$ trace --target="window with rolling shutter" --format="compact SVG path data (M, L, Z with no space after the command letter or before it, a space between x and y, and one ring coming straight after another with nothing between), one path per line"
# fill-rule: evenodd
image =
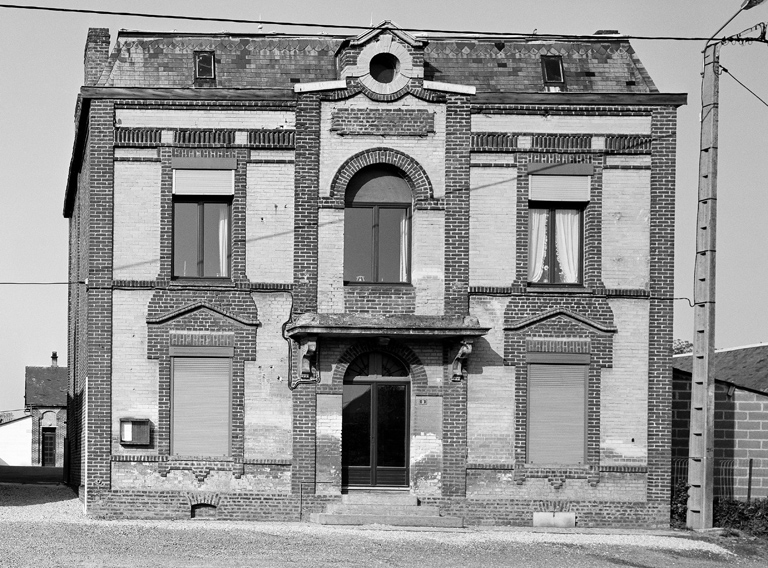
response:
M549 465L574 465L586 463L586 388L588 372L588 365L554 364L529 364L528 369L528 423L527 462L532 464Z
M199 456L226 456L230 454L231 394L231 359L223 357L173 357L172 376L171 433L171 452L178 455Z

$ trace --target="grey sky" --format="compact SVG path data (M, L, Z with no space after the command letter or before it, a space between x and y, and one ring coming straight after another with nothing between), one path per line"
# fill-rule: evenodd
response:
M4 201L0 211L0 281L63 281L67 280L68 228L61 212L74 131L73 115L76 96L83 79L83 49L88 27L109 27L113 38L118 29L255 32L255 26L26 11L0 8L0 33L7 50L0 59L0 177ZM41 0L36 2L18 0L16 4L273 20L366 25L388 18L400 26L485 31L589 34L601 29L616 29L630 35L710 36L737 11L742 0L475 0L468 2L393 0L384 3L353 0L264 2L221 0L215 3L192 1ZM768 108L726 74L721 78L717 346L726 347L768 341L768 311L763 294L763 278L768 276L768 226L761 218L768 206L764 169L768 156ZM689 93L689 105L679 110L676 252L676 296L692 296L698 156L701 54L704 42L633 41L633 46L662 92ZM67 364L67 286L0 286L0 410L23 407L24 366L49 364L51 351L58 351L60 364ZM726 45L722 52L722 65L760 96L768 101L768 44ZM723 33L736 33L768 18L768 2L738 16ZM692 339L692 310L686 302L675 302L675 338ZM262 31L303 31L267 25Z

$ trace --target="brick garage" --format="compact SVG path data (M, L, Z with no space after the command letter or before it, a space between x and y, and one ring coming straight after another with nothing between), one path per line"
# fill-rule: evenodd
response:
M77 105L77 134L63 212L70 221L70 277L80 283L70 294L70 477L92 516L178 518L205 513L221 519L302 519L340 501L347 492L397 489L469 524L532 524L534 512L572 513L579 525L665 526L669 508L672 280L676 109L686 97L660 93L626 41L599 36L576 43L413 37L386 22L357 37L274 37L121 32L112 51L107 30L91 29L87 40L85 83Z
M715 401L714 424L715 470L714 485L715 496L740 499L768 497L768 373L766 369L768 346L758 345L715 351ZM673 357L672 446L673 461L679 470L675 476L685 482L686 477L690 429L690 415L692 370L690 353Z

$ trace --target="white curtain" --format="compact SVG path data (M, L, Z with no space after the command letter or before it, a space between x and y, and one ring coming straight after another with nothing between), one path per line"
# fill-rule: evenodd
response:
M227 207L221 207L219 210L219 277L229 277L228 270L229 267L228 256L229 239L228 234L228 220L229 213Z
M561 275L561 283L578 283L579 273L580 233L580 218L579 211L573 210L556 210L556 221L555 229L556 235L556 253Z
M400 282L408 282L408 218L407 211L403 211L400 222Z
M547 228L548 210L544 209L530 209L529 237L528 266L528 281L534 283L540 281L543 275L547 244Z

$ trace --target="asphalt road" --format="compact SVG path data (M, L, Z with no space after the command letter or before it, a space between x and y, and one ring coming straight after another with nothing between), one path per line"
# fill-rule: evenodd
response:
M768 545L743 538L691 538L683 533L639 531L539 531L515 529L387 530L383 527L355 528L326 527L304 523L234 523L210 521L96 521L82 517L80 504L67 487L0 485L0 567L76 566L87 567L251 567L255 566L286 567L396 566L449 568L515 566L550 568L554 566L581 567L678 567L705 568L717 566L767 567L768 563Z

